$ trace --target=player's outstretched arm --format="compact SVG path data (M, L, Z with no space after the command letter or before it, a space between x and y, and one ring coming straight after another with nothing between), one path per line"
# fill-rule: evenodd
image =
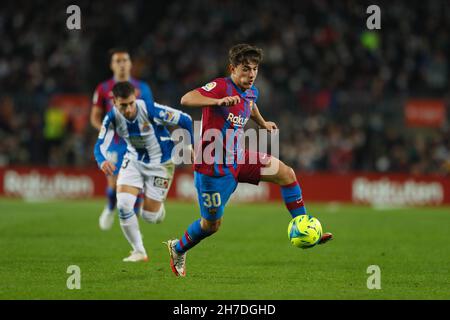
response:
M90 117L90 122L91 124L95 129L100 130L102 125L102 116L103 112L101 108L96 105L93 105L91 110Z
M217 106L232 106L240 102L240 97L236 95L237 96L230 96L218 99L204 96L196 90L192 90L185 94L181 99L180 104L186 107L194 107Z
M270 131L278 129L275 123L270 121L265 121L261 114L260 113L258 108L256 104L254 104L251 113L251 119L255 121L260 127Z
M111 111L105 117L101 125L101 128L94 149L94 156L99 168L105 173L109 175L112 175L116 167L106 159L106 154L104 154L105 149L101 147L105 144L107 144L111 141L106 141L107 133L112 123L111 116Z
M155 102L153 109L148 108L149 115L153 117L153 121L158 124L166 126L174 126L176 125L188 131L191 139L191 145L194 142L193 137L193 124L191 116L185 113L180 110Z
M105 100L104 95L101 84L99 84L96 88L93 97L92 102L92 106L90 114L90 122L93 127L99 131L100 131L102 124L103 117L104 113L104 109L101 107L105 105Z

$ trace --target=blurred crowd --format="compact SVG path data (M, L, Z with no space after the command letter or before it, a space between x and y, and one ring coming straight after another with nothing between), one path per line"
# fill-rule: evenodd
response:
M281 123L289 123L289 127L294 128L282 140L287 142L281 148L281 158L304 172L327 171L342 173L353 171L395 172L417 174L431 173L446 174L450 172L449 162L450 156L450 130L446 128L431 130L407 130L394 124L386 124L381 116L376 114L366 117L354 112L348 118L337 121L322 115L310 116L300 121L291 116L285 114Z
M433 97L443 99L449 105L449 75L450 3L446 1L375 1L381 7L381 30L368 30L366 26L366 9L373 1L296 1L276 2L268 0L250 1L215 0L169 1L158 3L146 1L78 1L81 11L81 30L67 30L66 25L68 1L50 2L41 0L31 1L18 0L0 4L0 139L0 165L27 164L93 166L92 148L96 138L96 132L88 125L82 134L71 131L69 125L57 139L49 139L45 132L46 113L50 97L58 93L74 93L91 95L97 83L111 76L107 52L110 47L125 46L131 50L133 61L133 75L148 82L157 101L177 107L181 96L186 92L226 73L228 47L236 43L245 42L263 47L265 55L256 84L260 90L259 108L265 117L276 122L281 129L281 159L300 170L345 172L353 170L423 173L447 173L446 163L450 158L449 127L426 129L406 128L402 117L404 101L411 97ZM200 113L189 110L197 120Z

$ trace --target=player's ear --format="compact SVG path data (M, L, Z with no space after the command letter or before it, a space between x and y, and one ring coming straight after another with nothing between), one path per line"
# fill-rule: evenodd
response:
M228 65L228 70L231 75L234 71L235 67L231 64Z

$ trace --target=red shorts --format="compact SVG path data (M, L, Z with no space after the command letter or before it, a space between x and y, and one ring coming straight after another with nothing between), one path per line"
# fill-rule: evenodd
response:
M237 181L247 183L258 185L261 179L261 168L266 166L269 162L271 157L269 154L258 152L246 150L245 153L245 163L239 165L239 170L237 176ZM252 160L252 164L250 164L250 160Z

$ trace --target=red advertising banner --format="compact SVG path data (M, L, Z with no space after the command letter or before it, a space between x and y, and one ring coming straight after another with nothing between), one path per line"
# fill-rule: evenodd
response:
M335 174L327 174L299 175L302 186L305 199L313 201L325 201L348 202L364 204L368 204L376 206L421 206L450 204L450 179L442 177L425 175L421 176L402 174L354 174L341 175Z
M404 109L405 119L406 125L412 127L441 127L445 122L446 116L446 112L445 105L443 100L421 99L412 99L407 102Z
M450 205L450 178L434 176L415 176L399 174L297 174L306 202L340 202L366 204L376 206L427 206ZM96 168L84 169L56 169L33 167L0 168L0 196L15 197L40 200L55 199L82 199L105 196L106 180L102 172ZM280 200L281 196L278 185L261 182L259 186L247 184L240 184L230 201L235 202L262 202ZM193 173L188 170L177 170L168 198L183 201L196 201L197 197L193 182Z
M0 168L0 196L18 197L31 200L62 199L81 199L104 195L106 187L106 179L104 175L101 171L94 168L90 169L58 169L39 167L20 167L16 168Z

